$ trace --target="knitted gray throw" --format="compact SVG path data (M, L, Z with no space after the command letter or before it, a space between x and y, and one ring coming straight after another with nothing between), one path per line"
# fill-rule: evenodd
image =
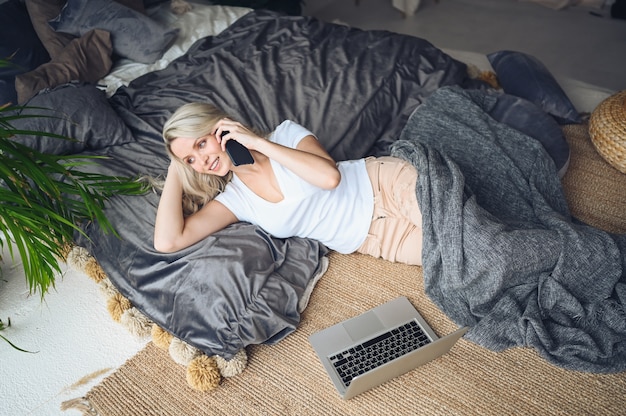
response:
M498 351L517 346L530 346L551 363L568 369L601 373L619 372L626 370L626 235L614 235L583 224L571 217L554 164L538 141L490 118L486 113L495 100L492 94L444 86L413 113L399 139L392 148L392 154L412 162L419 171L417 194L423 214L424 243L423 262L426 292L446 314L458 324L471 326L466 338L491 350Z

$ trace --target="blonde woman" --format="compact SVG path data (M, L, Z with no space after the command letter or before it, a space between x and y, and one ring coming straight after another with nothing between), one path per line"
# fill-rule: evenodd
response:
M422 233L420 212L415 193L417 173L412 165L400 159L388 157L335 162L312 132L292 121L285 121L266 137L253 131L208 103L190 103L179 108L164 125L163 135L171 161L163 188L155 222L154 245L159 252L174 252L189 246L235 222L244 221L257 225L279 239L295 236L316 239L339 253L359 252L410 264L421 264ZM235 166L226 152L226 142L236 140L250 151L254 163Z

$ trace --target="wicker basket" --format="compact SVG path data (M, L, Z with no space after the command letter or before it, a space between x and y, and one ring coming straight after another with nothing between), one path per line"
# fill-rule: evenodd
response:
M598 105L591 115L589 122L589 131L593 145L601 156L611 165L626 175L626 89L611 96Z

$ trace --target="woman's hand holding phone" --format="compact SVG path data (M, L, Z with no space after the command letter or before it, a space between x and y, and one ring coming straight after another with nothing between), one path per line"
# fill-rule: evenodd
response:
M225 149L231 160L233 165L237 166L249 164L253 164L254 160L249 150L244 146L235 140L234 139L226 140ZM220 134L220 138L224 138L223 137L230 132L225 130Z

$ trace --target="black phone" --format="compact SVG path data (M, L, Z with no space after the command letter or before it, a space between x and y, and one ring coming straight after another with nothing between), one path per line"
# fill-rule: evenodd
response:
M253 164L254 160L249 150L244 146L235 140L231 139L226 142L226 151L230 158L233 164L236 166L248 164ZM225 131L221 133L221 137L230 132Z

